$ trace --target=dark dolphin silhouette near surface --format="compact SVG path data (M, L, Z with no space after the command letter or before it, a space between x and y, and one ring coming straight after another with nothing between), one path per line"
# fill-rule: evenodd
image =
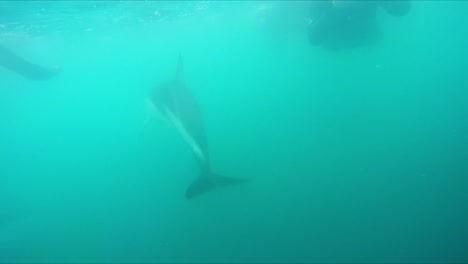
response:
M30 80L47 80L57 75L60 71L60 67L56 66L51 68L47 68L30 62L16 54L8 48L0 44L0 66L1 66L26 78Z

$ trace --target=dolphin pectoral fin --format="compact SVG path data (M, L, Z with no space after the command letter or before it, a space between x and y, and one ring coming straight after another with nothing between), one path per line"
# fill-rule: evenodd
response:
M143 130L146 129L146 128L149 124L153 118L154 117L150 114L148 114L143 124Z
M147 98L146 101L146 116L140 129L140 135L144 133L153 120L159 119L160 117L164 117L165 114L160 112L157 108L152 102L151 100Z
M199 195L214 189L217 187L224 186L232 185L249 182L251 180L245 179L228 177L224 176L214 175L210 175L212 176L206 177L207 176L198 177L188 188L186 192L186 198L189 199L193 198Z
M148 113L140 129L140 136L142 136L146 131L151 122L154 118L154 116L150 113Z

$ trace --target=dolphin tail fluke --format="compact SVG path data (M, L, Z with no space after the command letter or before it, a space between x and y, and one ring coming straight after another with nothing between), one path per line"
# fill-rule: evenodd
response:
M186 192L186 199L190 199L204 193L214 189L217 187L225 186L234 185L242 183L245 183L249 181L248 179L236 178L217 175L212 174L209 176L202 176L197 178L189 187Z

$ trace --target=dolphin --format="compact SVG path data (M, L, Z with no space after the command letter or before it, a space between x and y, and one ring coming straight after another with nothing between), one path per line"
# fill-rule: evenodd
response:
M198 163L200 168L200 174L191 184L186 191L185 196L188 200L192 198L221 186L232 185L247 182L248 179L234 178L218 175L212 172L210 163L207 139L203 122L202 114L196 100L189 89L185 85L183 70L183 63L181 54L179 54L175 79L159 85L152 89L147 98L147 104L151 114L160 114L171 122L191 148Z
M16 54L12 51L6 47L0 44L0 66L5 68L18 74L25 78L36 81L47 80L55 76L60 72L61 68L60 66L55 66L51 68L47 68L30 62Z

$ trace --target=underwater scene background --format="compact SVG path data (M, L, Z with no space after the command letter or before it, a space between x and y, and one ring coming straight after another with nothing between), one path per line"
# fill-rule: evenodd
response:
M60 74L46 81L30 81L0 66L0 263L36 262L92 262L213 263L396 262L457 263L468 262L468 181L468 75L467 1L412 1L411 12L403 17L393 17L380 10L377 15L379 37L374 44L342 49L328 49L310 44L305 29L308 2L270 1L1 1L0 6L0 43L33 62L45 66L60 65ZM145 103L148 93L160 83L174 78L179 53L184 60L184 78L202 110L213 170L222 175L249 178L250 183L213 190L191 200L184 198L185 190L200 172L191 149L172 125L163 118L155 118L145 125L148 115Z

